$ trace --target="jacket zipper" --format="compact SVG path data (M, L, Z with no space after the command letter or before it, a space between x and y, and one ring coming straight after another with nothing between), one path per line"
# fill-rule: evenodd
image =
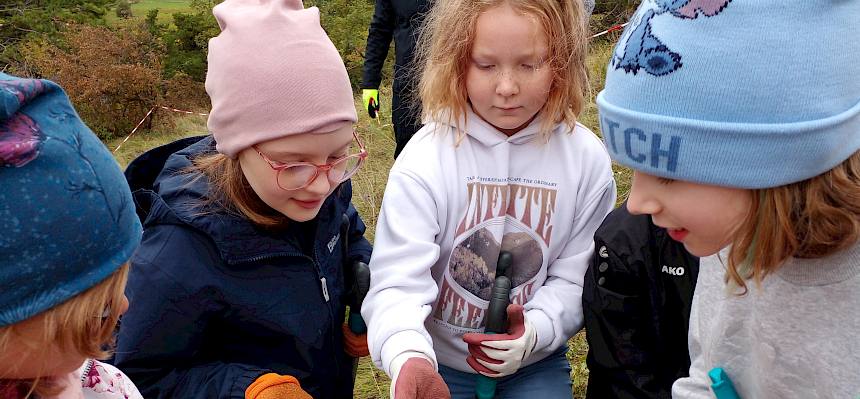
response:
M334 332L339 326L336 322L330 302L330 298L327 286L327 279L322 275L320 267L317 261L317 249L314 247L314 259L302 253L295 252L289 253L282 253L263 255L239 260L234 263L257 262L263 260L281 257L297 257L306 259L311 261L319 281L322 295L328 310L329 320ZM337 346L335 340L336 334L332 334L330 340L330 344L333 351ZM341 366L337 354L333 355L336 370L340 370Z
M316 247L313 251L315 259L312 259L314 266L321 283L323 295L327 305L330 322L335 330L341 326L335 321L337 320L334 316L331 304L329 302L329 297L326 278L321 274L320 267L316 260L319 258ZM333 357L335 364L335 369L339 371L342 369L340 364L339 357L336 352ZM335 341L336 333L330 336L330 344L333 349L338 347L337 346Z
M252 263L264 260L282 257L294 257L303 258L310 261L314 268L317 277L320 283L322 296L327 305L330 301L330 297L327 286L327 279L322 275L320 267L316 260L302 253L293 252L291 253L281 253L264 255L238 260L239 261L230 262L231 264L244 263ZM316 257L316 248L314 251Z
M320 279L323 295L326 302L327 304L330 300L329 295L326 283L327 281L325 277L321 277Z

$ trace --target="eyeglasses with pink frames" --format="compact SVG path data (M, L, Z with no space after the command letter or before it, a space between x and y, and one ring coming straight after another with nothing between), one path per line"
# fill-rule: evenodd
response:
M348 179L356 173L368 156L368 152L354 130L353 137L359 148L358 152L344 156L330 163L322 165L306 162L288 162L284 163L272 160L260 151L256 145L252 147L269 165L276 173L276 181L279 188L286 191L292 191L302 189L313 183L321 172L325 173L331 183L336 185Z

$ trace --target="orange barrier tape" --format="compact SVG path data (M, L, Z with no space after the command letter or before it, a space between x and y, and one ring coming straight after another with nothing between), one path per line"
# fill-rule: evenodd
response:
M136 132L148 117L157 109L163 109L168 111L201 116L208 116L208 113L198 113L190 111L181 110L164 106L156 105L151 108L135 127L129 134L113 151L114 154L119 150L121 146L127 142Z
M589 38L595 38L609 33L615 31L623 29L629 22L623 24L614 26L608 29L593 35Z

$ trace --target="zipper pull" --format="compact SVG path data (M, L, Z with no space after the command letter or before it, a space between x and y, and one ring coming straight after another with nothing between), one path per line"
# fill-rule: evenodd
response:
M325 277L321 277L320 282L321 280L321 285L324 298L327 303L330 299L328 291Z

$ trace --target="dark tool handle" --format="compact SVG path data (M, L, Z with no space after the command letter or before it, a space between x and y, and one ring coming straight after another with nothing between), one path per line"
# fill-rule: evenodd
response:
M513 260L511 254L506 251L502 251L499 256L496 269L496 275L492 289L485 320L486 320L485 334L507 333L507 307L510 303L510 294L512 287L512 282L508 276L511 270ZM492 399L495 395L496 379L482 375L478 375L476 383L476 399Z
M353 277L354 301L350 305L350 313L348 323L352 332L360 335L367 332L367 327L360 313L361 308L363 301L369 290L370 278L370 270L366 263L359 261L355 261L352 266L353 270Z

